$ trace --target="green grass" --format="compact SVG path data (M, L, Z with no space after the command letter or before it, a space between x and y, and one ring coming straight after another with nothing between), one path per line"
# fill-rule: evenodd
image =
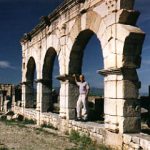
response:
M43 128L51 128L49 129L59 130L55 127L50 123L46 124L48 123L44 123L40 126Z
M5 125L11 126L16 125L20 127L25 127L25 125L30 124L36 124L36 122L34 120L25 118L23 121L13 120L8 120L5 118L1 118L3 119L0 119L1 122L5 123Z
M10 150L7 148L3 147L1 148L0 149L1 150Z
M77 132L73 130L72 130L69 136L70 141L76 144L76 147L69 149L65 149L68 150L111 150L110 148L102 144L103 145L98 145L91 140L91 138L85 135L81 135Z

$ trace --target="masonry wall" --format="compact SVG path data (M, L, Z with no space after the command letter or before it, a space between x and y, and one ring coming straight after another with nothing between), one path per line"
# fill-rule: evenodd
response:
M146 134L142 133L138 134L117 134L109 131L104 128L104 124L101 124L93 122L77 122L73 120L69 120L63 119L57 114L51 113L41 113L40 116L40 124L49 124L56 128L62 132L65 133L69 132L69 133L73 130L77 131L78 132L83 135L83 134L88 136L94 141L95 141L100 144L104 144L109 145L114 148L121 150L150 150L150 136ZM14 112L18 114L21 114L30 119L37 120L36 116L39 116L36 114L40 112L37 111L29 109L24 109L24 111L21 107L15 106L14 108Z

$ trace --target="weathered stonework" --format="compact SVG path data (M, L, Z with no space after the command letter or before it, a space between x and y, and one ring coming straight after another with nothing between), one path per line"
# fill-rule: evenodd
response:
M101 124L93 122L77 122L73 120L63 119L58 114L50 113L41 113L38 111L32 109L28 109L26 108L22 109L21 107L15 106L14 111L16 114L20 114L30 119L32 119L40 123L39 125L45 124L49 125L49 124L59 130L64 133L69 133L73 130L77 131L78 132L83 135L83 134L89 136L91 139L99 144L105 144L110 146L118 150L150 150L150 136L142 133L136 134L128 134L116 133L108 131L104 126L104 124Z
M136 69L140 67L141 59L141 52L145 34L141 29L136 26L136 22L140 13L134 10L133 11L134 0L86 0L82 2L80 1L68 0L58 9L46 17L43 17L40 23L30 32L23 37L21 41L22 47L22 108L33 108L33 95L32 91L34 79L34 72L36 67L37 77L36 81L37 85L37 96L36 109L39 113L35 115L39 125L41 122L41 113L46 112L51 106L51 97L52 79L53 65L55 57L58 57L60 77L66 75L71 76L74 74L81 74L83 51L90 38L95 34L101 43L104 64L104 68L100 72L104 77L104 88L105 92L104 96L105 102L105 128L116 133L127 133L140 132L140 109L137 101L140 84L136 70ZM75 109L78 93L75 85L67 78L61 81L60 94L60 109L59 116L68 120L70 119L74 119L75 115Z
M10 110L12 102L13 100L15 103L15 86L11 84L0 84L0 111L2 111L7 112L9 108Z

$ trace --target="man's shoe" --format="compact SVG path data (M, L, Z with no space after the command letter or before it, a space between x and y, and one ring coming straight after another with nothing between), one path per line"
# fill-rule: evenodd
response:
M80 118L76 118L75 121L82 121L82 119Z

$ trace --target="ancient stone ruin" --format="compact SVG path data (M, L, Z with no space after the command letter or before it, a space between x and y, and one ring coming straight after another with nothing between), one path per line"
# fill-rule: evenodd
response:
M29 118L36 120L37 124L48 123L49 122L62 131L69 131L73 129L83 133L89 134L91 138L95 139L99 142L124 149L136 149L140 148L147 149L148 141L146 146L140 135L132 136L124 133L140 133L141 128L140 115L140 106L137 100L139 92L140 84L136 70L140 68L142 47L145 35L143 31L135 25L140 13L134 10L134 0L65 0L57 9L47 16L42 16L39 24L30 32L25 34L21 40L22 50L22 107L15 106L14 109L16 113L20 113ZM102 49L104 68L100 68L99 73L104 76L104 125L92 122L83 123L74 121L76 103L78 94L76 85L72 81L72 74L81 74L84 49L92 35L96 35L100 42ZM47 111L51 108L52 102L52 76L54 61L56 57L58 57L60 74L57 79L60 79L60 108L59 115ZM36 82L36 95L34 95L34 85ZM35 77L35 70L36 72L36 80Z
M21 106L21 87L18 85L16 86L12 84L0 84L0 112L7 112L13 108L14 107L13 105Z

